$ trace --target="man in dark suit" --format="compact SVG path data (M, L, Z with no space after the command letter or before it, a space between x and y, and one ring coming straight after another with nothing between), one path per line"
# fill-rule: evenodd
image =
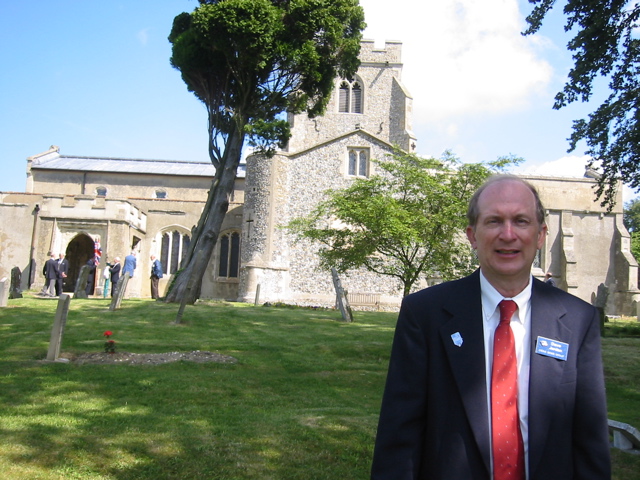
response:
M55 285L57 280L58 274L58 267L54 252L49 252L50 259L45 262L43 269L43 274L45 277L45 284L41 292L41 295L46 296L53 297L55 292Z
M56 291L56 295L59 296L63 291L63 286L64 280L67 276L69 266L64 254L60 253L57 261L58 265L58 275L55 287Z
M511 478L520 480L573 479L610 479L610 465L606 402L601 358L598 315L594 307L565 292L532 278L531 264L547 233L543 208L534 188L517 177L494 176L477 191L469 204L467 236L479 259L480 269L467 278L434 286L405 297L399 314L382 405L372 468L372 479L404 480L425 479L462 480Z
M112 265L108 264L110 268L111 282L112 283L111 288L111 296L114 297L117 289L117 285L120 277L121 268L120 259L119 257L115 257L115 263Z
M85 291L88 297L89 296L93 295L95 291L95 279L96 275L95 274L98 260L95 255L86 261L86 265L89 270L87 279L87 283L85 287Z

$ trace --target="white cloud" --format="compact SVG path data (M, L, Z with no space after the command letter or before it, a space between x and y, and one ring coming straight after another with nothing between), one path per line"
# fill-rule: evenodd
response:
M590 157L586 155L581 156L569 155L554 160L535 165L524 165L517 169L518 173L533 175L559 177L575 177L579 178L584 177L585 169Z
M142 46L146 46L148 42L149 38L149 28L144 28L146 29L141 30L137 33L137 37Z
M411 92L419 92L414 99L415 120L426 119L433 121L464 115L492 114L524 109L547 88L552 78L552 67L538 54L542 40L535 37L523 37L524 22L516 0L449 0L418 2L410 0L394 0L392 9L387 0L361 0L368 26L364 33L365 38L380 40L401 40L403 44L403 82Z

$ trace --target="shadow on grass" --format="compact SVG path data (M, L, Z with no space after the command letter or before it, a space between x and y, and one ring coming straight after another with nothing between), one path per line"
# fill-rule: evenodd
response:
M109 312L100 301L72 302L62 350L78 353L100 349L104 329L111 329L120 348L141 353L193 350L209 350L232 355L240 360L236 365L180 363L152 366L51 364L33 360L46 351L53 315L32 302L20 307L20 315L3 318L3 327L12 339L2 337L0 359L0 477L13 478L219 479L367 478L373 439L395 315L369 316L365 325L337 323L336 313L285 309L197 306L187 309L186 325L173 326L174 306L134 300L119 312Z

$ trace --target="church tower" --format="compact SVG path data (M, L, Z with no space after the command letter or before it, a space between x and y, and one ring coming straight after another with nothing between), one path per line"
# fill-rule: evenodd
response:
M305 114L288 116L293 134L287 147L270 159L255 155L247 159L241 257L239 300L253 302L259 285L260 302L277 301L300 304L333 305L335 296L330 272L318 270L317 244L294 238L283 227L294 218L305 216L321 201L326 190L346 187L357 177L367 177L376 171L371 159L383 159L392 152L394 144L409 153L416 149L416 140L411 129L412 98L401 82L401 42L386 42L384 49L376 49L373 42L365 40L361 45L361 65L352 79L337 79L325 115L311 119ZM394 304L398 299L397 285L366 272L348 276L342 285L351 292L386 297Z

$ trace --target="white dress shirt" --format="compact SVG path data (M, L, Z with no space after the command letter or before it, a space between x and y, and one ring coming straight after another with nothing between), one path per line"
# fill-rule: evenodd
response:
M511 327L514 337L517 361L518 395L518 411L524 446L526 479L529 475L528 454L528 405L531 333L530 325L531 321L531 294L532 284L531 279L525 289L516 296L510 299L515 301L518 307L511 320ZM494 333L499 323L500 315L498 304L505 298L494 288L480 271L481 296L483 315L484 343L486 373L487 401L489 413L489 430L491 430L491 377L493 354Z

